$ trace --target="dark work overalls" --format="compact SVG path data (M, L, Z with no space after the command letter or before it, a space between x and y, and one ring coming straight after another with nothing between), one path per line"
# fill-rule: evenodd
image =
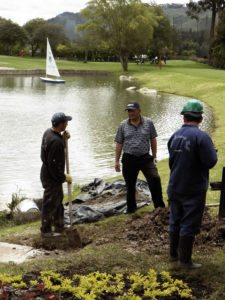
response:
M41 229L42 233L46 233L51 232L52 228L52 224L55 228L55 231L61 230L64 226L64 217L63 196L64 198L62 184L65 180L64 170L65 168L65 156L64 143L63 138L61 134L56 132L51 129L48 129L43 136L41 148L41 158L42 162L41 173L41 180L44 190L43 200L42 215L42 224Z
M169 157L169 164L171 172L168 188L168 193L170 204L170 230L171 256L177 256L177 249L180 240L188 241L184 247L189 248L191 254L191 250L194 240L194 236L200 232L201 224L205 205L206 193L208 188L209 170L217 163L217 155L213 144L208 134L200 130L197 126L191 125L183 125L181 129L176 132L170 139L168 143Z

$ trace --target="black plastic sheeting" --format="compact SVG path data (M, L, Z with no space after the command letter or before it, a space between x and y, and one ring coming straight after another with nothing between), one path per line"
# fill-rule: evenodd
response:
M126 188L124 180L117 180L113 182L106 182L100 179L95 179L95 180L81 189L82 193L76 197L73 201L73 224L98 221L103 218L124 213L126 213ZM138 179L136 184L137 196L137 204L138 208L151 204L151 195L148 186L147 182ZM70 224L68 203L65 207L65 223Z

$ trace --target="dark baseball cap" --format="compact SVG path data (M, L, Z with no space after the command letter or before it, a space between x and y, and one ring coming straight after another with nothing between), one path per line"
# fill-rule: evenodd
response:
M140 106L138 102L130 102L129 104L128 102L127 109L126 107L125 111L129 110L133 110L140 109Z
M63 112L59 112L55 113L52 117L51 121L53 126L55 126L59 124L64 122L71 121L72 119L72 117L70 116L65 115Z

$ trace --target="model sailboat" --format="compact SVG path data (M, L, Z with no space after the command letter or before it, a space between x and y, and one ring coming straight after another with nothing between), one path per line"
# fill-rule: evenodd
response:
M60 76L55 60L52 52L48 38L47 39L47 43L46 60L46 77L40 77L41 80L45 82L56 83L65 83L65 80L61 79ZM53 78L51 77L47 77L49 76L53 76Z

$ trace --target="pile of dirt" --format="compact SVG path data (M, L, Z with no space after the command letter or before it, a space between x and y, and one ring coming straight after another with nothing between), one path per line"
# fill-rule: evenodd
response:
M76 241L75 245L71 245L71 242L68 236L64 235L60 238L54 239L40 239L40 233L24 234L15 234L4 238L3 241L13 243L30 246L39 249L44 249L51 250L58 249L66 251L70 251L72 249L78 249L94 242L96 246L113 243L119 243L123 247L129 250L133 253L136 251L143 251L155 255L164 254L162 253L168 252L169 244L169 208L158 208L151 212L142 214L136 213L131 215L128 221L121 226L121 223L104 226L102 227L97 223L89 228L88 226L84 227L80 226L76 227L80 233L82 244L79 239ZM225 248L225 221L219 221L218 218L211 215L209 210L206 208L204 215L201 232L196 239L196 246L204 251L211 247L216 247Z
M143 216L134 216L131 221L128 222L126 231L123 237L132 245L136 248L139 248L148 252L152 254L158 254L168 249L169 213L168 208L158 208L152 212L148 213ZM203 246L222 247L225 249L225 220L219 221L217 217L213 217L210 213L208 209L206 209L204 214L202 227L201 232L196 239L196 243L199 247Z
M168 232L169 214L169 210L166 208L158 208L152 212L148 213L143 216L134 216L130 222L128 222L128 229L124 237L134 246L141 249L151 253L152 254L158 254L165 251L168 247Z
M204 214L203 222L201 230L201 232L198 236L196 240L196 244L200 246L207 245L211 246L222 247L225 249L225 219L219 220L218 217L214 217L210 214L209 210L206 209L205 213Z

